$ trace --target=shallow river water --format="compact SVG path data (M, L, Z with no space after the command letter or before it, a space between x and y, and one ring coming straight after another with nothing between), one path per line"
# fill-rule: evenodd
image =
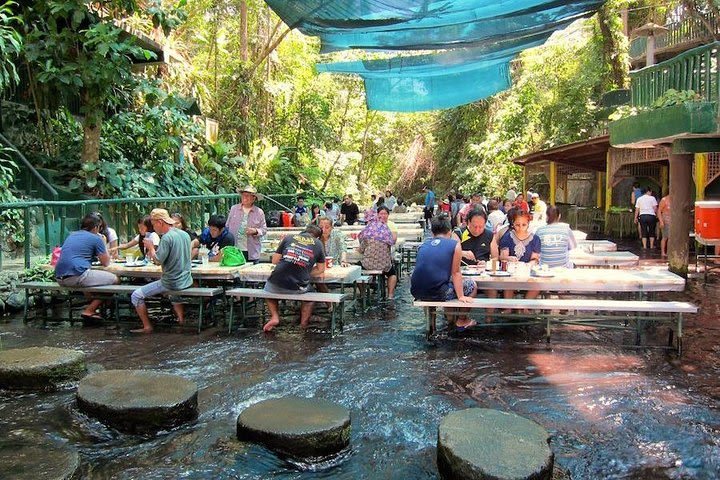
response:
M333 339L323 333L300 333L293 324L268 337L252 328L229 335L211 329L202 333L158 333L147 336L133 336L104 329L56 324L43 328L16 320L0 325L1 348L47 345L85 350L91 363L107 368L155 369L186 376L200 385L198 422L150 437L120 434L79 413L74 404L74 385L49 394L0 393L0 430L27 429L69 443L81 451L84 478L153 479L197 478L259 479L263 478L412 479L438 478L435 462L437 427L442 417L453 410L476 406L512 411L538 422L550 431L557 464L574 479L661 478L720 479L720 402L695 391L692 377L674 366L669 355L661 350L625 348L621 343L632 343L632 335L614 332L560 331L547 348L538 327L485 331L471 338L441 338L433 344L425 342L423 312L411 306L406 286L400 287L395 307L382 306L362 315L347 315L344 334ZM351 448L340 457L322 464L305 465L283 460L261 447L235 440L235 420L242 409L263 399L290 394L325 397L350 408L352 419Z

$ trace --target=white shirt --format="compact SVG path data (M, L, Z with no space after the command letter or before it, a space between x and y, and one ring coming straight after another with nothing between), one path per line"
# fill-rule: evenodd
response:
M498 227L504 223L506 218L506 214L499 210L493 210L488 216L487 220L487 224L495 231L496 231Z
M385 199L385 205L392 211L396 205L396 197L393 195L391 195L391 196Z
M645 194L636 200L635 208L639 209L639 215L651 215L656 216L655 209L657 207L658 203L654 196Z

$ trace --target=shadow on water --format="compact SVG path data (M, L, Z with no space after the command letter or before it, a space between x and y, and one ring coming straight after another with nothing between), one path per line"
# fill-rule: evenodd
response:
M294 324L284 324L274 335L264 335L252 327L230 335L215 330L196 334L161 333L137 337L106 330L59 324L43 329L14 320L0 327L3 348L45 345L82 349L91 362L103 367L156 369L188 377L198 383L200 415L195 423L148 437L125 435L110 429L75 410L73 384L53 394L0 394L0 429L23 428L46 434L75 446L82 452L85 478L208 478L411 479L436 478L435 449L439 419L453 410L475 406L509 410L537 421L551 432L556 461L575 478L717 478L720 471L720 411L716 400L696 393L679 379L680 371L667 369L668 357L658 350L624 348L620 344L632 342L621 333L568 330L559 332L550 348L543 344L541 328L491 329L469 337L443 336L433 344L425 342L423 313L411 306L406 286L400 286L397 304L381 306L361 315L347 315L344 334L333 339L321 332L300 333ZM321 396L350 408L353 425L350 448L335 458L312 465L280 458L262 447L235 440L235 419L244 408L266 398L287 395Z

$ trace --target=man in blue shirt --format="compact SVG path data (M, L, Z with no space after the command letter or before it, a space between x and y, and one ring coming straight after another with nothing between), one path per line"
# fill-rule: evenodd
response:
M222 249L227 246L235 246L235 239L226 226L226 217L219 215L211 215L208 221L208 226L202 232L200 236L190 242L193 249L204 245L208 250L209 261L214 262L218 262L222 261L223 255Z
M426 192L424 207L424 216L425 220L426 228L430 228L431 219L433 218L435 203L435 195L430 186L426 186L422 189Z
M71 233L63 243L59 259L55 267L55 277L59 285L70 287L85 287L118 284L119 280L117 276L109 272L91 269L91 263L95 257L100 261L101 265L106 266L110 265L110 258L103 240L99 233L101 219L96 213L89 213L81 220L81 230ZM92 299L81 314L82 318L88 320L103 320L95 311L101 306L103 299Z

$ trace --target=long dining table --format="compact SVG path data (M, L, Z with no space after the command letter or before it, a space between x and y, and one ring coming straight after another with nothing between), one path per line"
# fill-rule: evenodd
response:
M330 268L326 268L322 274L312 276L311 281L316 283L339 284L342 286L354 284L361 276L361 267L357 265L351 265L344 267L337 265ZM239 279L244 282L262 283L267 281L276 265L269 263L260 263L247 266L239 271Z
M227 281L240 278L240 273L243 269L251 266L251 264L230 267L211 262L206 265L194 262L191 269L191 273L194 279L201 280L223 280ZM162 274L161 266L150 263L139 262L131 265L126 264L126 262L112 262L109 266L105 267L99 266L94 266L93 268L101 269L115 274L120 277L137 278L160 278Z
M474 281L477 285L479 290L522 290L561 291L602 293L623 292L642 294L654 292L681 291L685 289L685 279L671 272L660 268L632 269L621 270L608 268L592 269L574 269L556 268L548 271L545 276L536 276L526 271L518 271L511 274L501 273L495 274L507 276L493 276L489 271L481 274L468 274L480 272L463 271L463 276Z

